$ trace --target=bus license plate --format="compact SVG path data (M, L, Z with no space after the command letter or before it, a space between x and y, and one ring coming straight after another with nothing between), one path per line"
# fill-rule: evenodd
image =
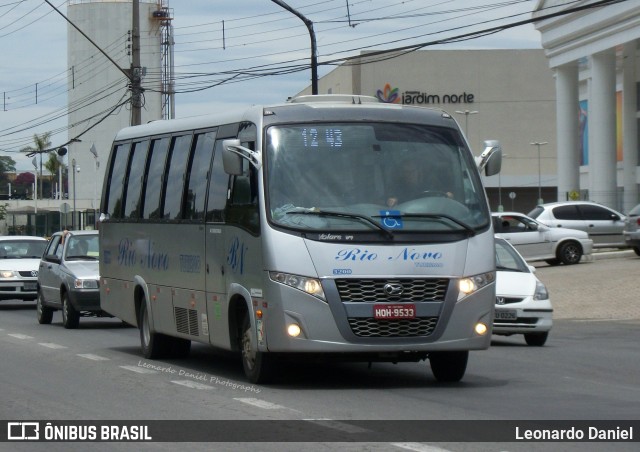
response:
M378 305L374 306L374 319L388 319L392 320L399 319L410 319L415 318L415 305L411 304L400 304L396 305Z
M499 320L516 320L517 318L517 311L515 310L499 310L495 309L494 319Z

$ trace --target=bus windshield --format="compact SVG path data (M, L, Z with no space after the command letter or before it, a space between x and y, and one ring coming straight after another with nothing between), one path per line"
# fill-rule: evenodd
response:
M380 229L384 232L467 232L472 235L489 223L489 215L484 198L484 193L474 161L461 136L455 129L434 126L377 122L365 123L349 123L274 125L267 129L265 148L266 194L270 221L277 226L299 230L360 231Z

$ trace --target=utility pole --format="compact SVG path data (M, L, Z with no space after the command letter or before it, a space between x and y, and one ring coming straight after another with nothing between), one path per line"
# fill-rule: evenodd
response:
M141 85L142 71L140 60L140 29L139 0L132 0L132 6L133 10L132 15L132 62L129 77L131 82L132 104L131 125L140 125L142 122L141 116L142 102L142 89Z

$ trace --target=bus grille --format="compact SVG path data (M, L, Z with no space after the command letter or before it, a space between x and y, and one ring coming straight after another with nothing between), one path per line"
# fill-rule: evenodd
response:
M444 301L446 294L449 280L445 278L438 279L337 279L335 280L342 302L412 302L417 303L421 302ZM390 295L384 290L387 284L394 285L403 287L400 295Z
M197 310L174 307L176 326L177 331L181 333L190 335L195 336L199 336Z
M425 317L423 318L397 320L376 320L372 318L348 318L352 332L357 336L362 337L412 337L427 336L431 335L437 324L438 317Z

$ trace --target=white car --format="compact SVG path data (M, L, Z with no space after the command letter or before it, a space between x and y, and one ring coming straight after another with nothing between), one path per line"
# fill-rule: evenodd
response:
M35 300L37 296L37 286L38 270L40 259L48 242L43 237L29 236L0 236L0 300Z
M515 212L492 213L496 237L502 238L510 242L527 261L545 261L552 266L561 263L568 265L579 263L583 256L591 257L594 242L589 237L587 232L565 228L551 228L521 213Z
M543 346L546 342L553 323L552 317L553 311L546 286L534 275L535 268L527 264L523 257L505 240L496 237L496 302L493 327L493 334L509 336L515 334L523 334L527 344L533 346Z

